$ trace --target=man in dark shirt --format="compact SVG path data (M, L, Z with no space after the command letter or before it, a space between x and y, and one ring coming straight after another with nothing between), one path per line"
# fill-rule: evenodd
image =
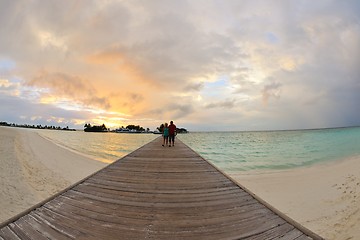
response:
M174 142L176 133L176 125L173 124L173 121L170 121L170 124L168 128L169 128L169 147L171 147L171 143L173 147L174 146Z

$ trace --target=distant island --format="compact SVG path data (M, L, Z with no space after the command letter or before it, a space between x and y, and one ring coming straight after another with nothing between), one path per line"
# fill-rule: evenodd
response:
M49 125L42 126L41 124L39 125L21 124L10 123L4 122L0 122L0 126L16 127L23 128L41 129L55 130L72 131L76 131L75 129L71 129L67 126L68 127L52 126L47 126Z
M142 127L138 125L129 125L125 127L121 126L123 127L113 130L111 130L105 126L105 124L100 125L96 125L92 126L92 125L87 123L86 125L85 123L84 130L86 132L107 132L126 133L151 133L149 128L146 129L146 130Z
M84 126L84 131L87 132L107 132L110 130L104 125L106 124L99 125L101 126L95 126L97 125L92 126L90 123L86 123Z
M152 133L149 128L146 128L146 129L138 125L129 125L125 127L123 126L120 128L114 130L111 132L122 133Z
M105 132L124 133L147 133L162 134L164 125L162 124L161 123L160 127L157 127L157 131L152 131L151 132L149 128L144 128L138 125L134 125L132 124L125 127L123 126L114 130L109 130L111 129L107 128L105 124L99 125L91 125L90 123L86 123L84 126L84 131L87 132ZM177 133L188 133L188 131L184 128L178 128L176 129Z

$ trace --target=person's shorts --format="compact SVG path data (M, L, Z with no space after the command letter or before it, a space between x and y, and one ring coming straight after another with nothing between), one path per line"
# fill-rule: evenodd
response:
M163 137L166 141L169 137L168 135L165 136L164 134Z
M175 135L169 135L169 140L173 142L174 142L175 138Z

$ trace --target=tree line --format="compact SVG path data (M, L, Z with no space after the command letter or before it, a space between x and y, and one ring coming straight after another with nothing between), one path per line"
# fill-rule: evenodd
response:
M41 129L58 130L75 131L77 131L74 129L70 129L67 125L66 127L54 126L47 126L49 125L42 126L41 124L37 125L23 124L19 124L3 122L0 122L0 126L17 127L24 128Z
M106 132L110 130L105 126L105 124L104 124L97 126L96 125L92 126L90 123L86 123L84 126L84 131L87 132Z
M84 126L84 131L87 132L107 132L111 130L105 126L107 125L103 124L101 125L96 125L92 126L90 123L86 123ZM132 125L129 125L124 128L123 125L121 128L114 130L117 131L123 131L127 130L128 131L145 132L145 130L144 128L139 125L135 125L131 124ZM148 128L146 130L148 132L151 130Z

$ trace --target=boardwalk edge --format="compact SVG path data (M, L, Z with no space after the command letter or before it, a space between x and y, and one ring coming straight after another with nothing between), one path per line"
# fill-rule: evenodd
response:
M239 187L252 196L252 197L271 210L280 217L291 224L295 227L315 240L324 240L326 239L322 237L306 227L299 223L282 212L261 198L256 194L249 189L238 182L222 170L220 169L212 163L201 156L201 155L191 148L186 144L181 141L182 143L190 149L197 154L205 161L215 168L218 171ZM179 139L176 140L180 141Z

